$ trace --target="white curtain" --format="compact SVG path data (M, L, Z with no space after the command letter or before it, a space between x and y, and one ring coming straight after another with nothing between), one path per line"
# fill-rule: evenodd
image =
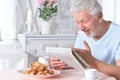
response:
M2 40L7 42L13 40L17 39L16 38L16 0L0 0L0 24L1 34L1 38Z

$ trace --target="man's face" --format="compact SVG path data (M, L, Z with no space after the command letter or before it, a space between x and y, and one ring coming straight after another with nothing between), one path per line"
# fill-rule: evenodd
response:
M96 17L89 14L88 11L84 10L83 11L76 13L73 14L74 17L81 31L82 31L89 37L93 37L97 35L98 27L99 21L97 17L96 15Z

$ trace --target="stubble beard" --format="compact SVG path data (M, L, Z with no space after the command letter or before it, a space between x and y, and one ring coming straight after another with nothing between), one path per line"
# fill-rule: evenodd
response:
M88 37L89 38L94 38L96 36L96 32L92 32Z

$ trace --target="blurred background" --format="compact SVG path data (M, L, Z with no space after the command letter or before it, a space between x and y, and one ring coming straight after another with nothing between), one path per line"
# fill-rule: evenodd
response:
M31 23L32 29L32 34L33 36L27 36L31 38L33 38L35 34L36 35L41 35L41 26L40 21L38 15L39 15L38 10L39 7L38 0L0 0L0 56L0 69L7 68L5 69L13 68L17 68L17 66L19 66L18 68L23 68L28 66L27 64L30 59L28 58L33 57L31 55L28 57L28 55L23 53L27 53L26 50L26 43L26 39L24 35L25 34L27 33L27 27L28 29L27 23L26 25L28 12L30 9L32 13L32 25ZM74 36L76 36L78 29L76 24L71 14L70 13L70 7L75 0L58 0L58 13L56 17L55 15L55 19L54 21L58 24L52 25L56 28L56 32L52 35L60 36L59 35L67 37L71 39L70 35L71 36L74 38ZM111 21L113 21L119 24L120 24L120 5L120 0L98 0L101 5L102 5L103 9L104 20L105 19ZM35 53L35 49L31 49L28 51L32 51L30 52ZM54 45L49 43L51 43L52 42L48 42L47 45ZM33 46L37 46L35 44L38 44L37 42L32 44L34 44L35 45ZM45 35L46 36L42 38L50 37ZM16 57L14 60L13 57ZM25 66L20 66L20 65L24 65ZM43 45L44 46L47 44ZM24 36L21 36L22 35ZM57 45L58 47L58 44ZM14 56L11 56L12 55Z

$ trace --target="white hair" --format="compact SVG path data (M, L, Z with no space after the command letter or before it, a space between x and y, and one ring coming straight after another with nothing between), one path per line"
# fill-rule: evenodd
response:
M88 10L91 15L96 16L98 15L98 13L102 12L102 8L100 4L99 4L97 0L76 0L74 4L73 4L71 8L71 12L74 13L79 12L83 10Z

